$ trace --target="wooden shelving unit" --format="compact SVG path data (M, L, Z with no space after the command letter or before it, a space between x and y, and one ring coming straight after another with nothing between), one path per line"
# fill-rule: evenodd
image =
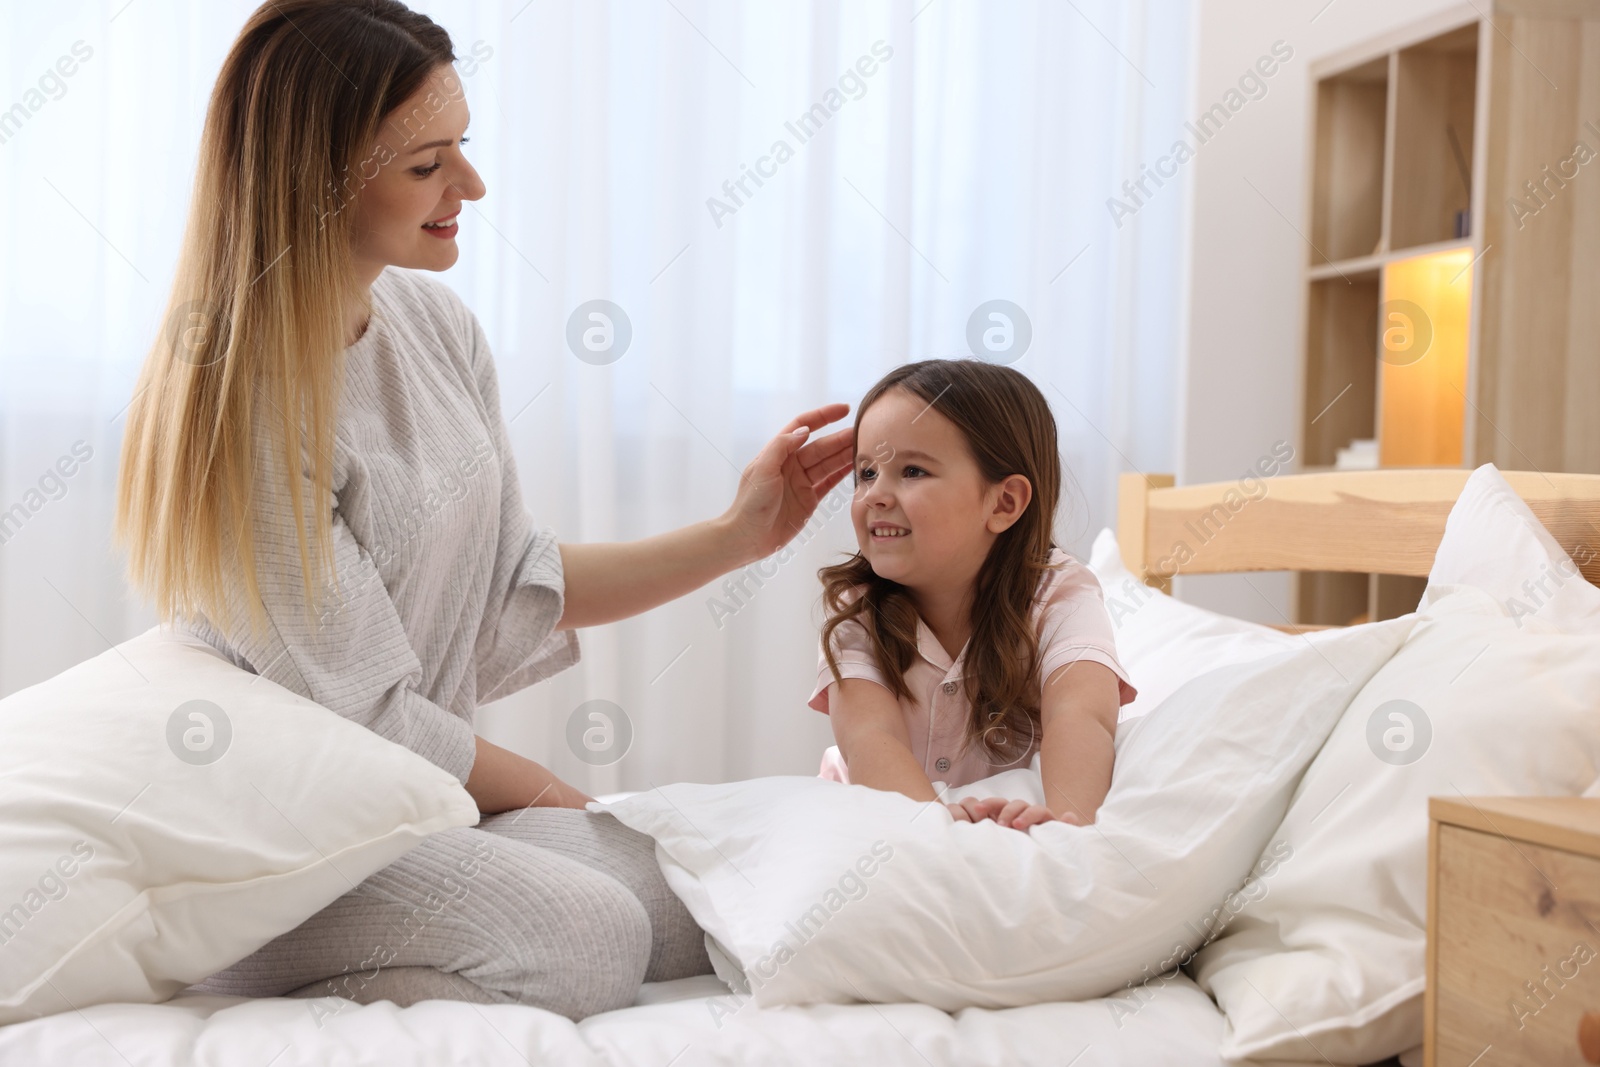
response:
M1506 469L1600 472L1600 2L1590 0L1474 0L1314 65L1308 190L1309 250L1305 271L1301 469L1331 469L1340 448L1375 438L1380 466L1473 466L1490 461ZM1327 571L1298 576L1294 619L1307 625L1392 617L1412 609L1425 583L1421 579Z

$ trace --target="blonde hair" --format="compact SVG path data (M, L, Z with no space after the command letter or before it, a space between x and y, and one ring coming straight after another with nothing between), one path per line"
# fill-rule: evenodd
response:
M353 274L350 201L377 174L371 149L387 116L421 89L434 69L455 59L449 35L431 20L392 0L268 0L250 16L222 66L206 111L191 205L161 334L151 346L139 376L124 433L114 528L117 543L127 549L129 580L153 600L163 622L198 613L222 625L244 599L254 633L266 627L255 566L256 480L265 468L284 471L299 545L308 616L316 612L315 572L334 578L331 512L334 432L343 368L347 311L371 302ZM309 475L310 501L305 500L301 474Z

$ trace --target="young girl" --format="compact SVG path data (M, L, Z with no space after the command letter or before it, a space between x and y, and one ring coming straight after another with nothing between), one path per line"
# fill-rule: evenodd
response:
M946 807L957 820L990 819L1021 830L1049 820L1091 824L1110 784L1118 709L1137 695L1116 658L1112 628L1098 582L1086 567L1054 546L1052 531L1061 480L1054 419L1043 396L1027 377L1012 369L975 360L931 360L897 367L870 389L857 410L853 522L860 550L845 562L820 570L826 611L817 685L808 706L829 714L837 745L824 758L820 776L897 792L925 802L940 799L935 780L953 788L1040 757L1045 804L1005 798L972 798Z

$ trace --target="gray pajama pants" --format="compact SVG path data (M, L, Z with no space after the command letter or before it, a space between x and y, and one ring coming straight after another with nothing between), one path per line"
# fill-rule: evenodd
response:
M654 842L603 813L557 808L527 808L485 817L476 827L451 829L434 834L297 927L186 991L258 997L342 997L362 1003L388 999L404 1006L426 999L529 1004L575 1019L633 1004L642 981L662 981L712 972L702 932L664 881L654 855Z

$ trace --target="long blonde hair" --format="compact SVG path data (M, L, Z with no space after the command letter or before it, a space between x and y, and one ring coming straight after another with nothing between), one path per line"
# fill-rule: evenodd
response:
M223 64L208 104L189 214L162 331L150 349L138 379L124 434L113 535L128 552L129 580L153 600L164 623L181 614L228 620L242 595L255 633L266 626L255 566L256 479L265 465L286 472L304 579L308 618L317 612L316 571L335 579L330 509L334 441L348 310L371 302L353 274L351 201L377 173L372 149L386 116L420 90L435 69L456 59L446 30L394 0L268 0L250 16ZM309 473L311 501L304 500L301 472Z

